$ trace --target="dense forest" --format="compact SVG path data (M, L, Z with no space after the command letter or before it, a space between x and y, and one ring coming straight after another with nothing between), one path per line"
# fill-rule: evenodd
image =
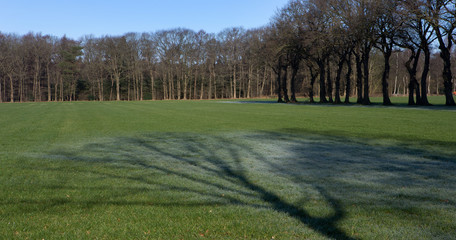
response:
M320 102L349 102L349 96L357 96L357 103L370 104L370 96L383 96L383 104L390 104L389 95L409 95L409 104L428 105L427 96L431 94L445 94L447 105L455 105L452 93L455 87L453 77L456 54L452 47L455 42L456 9L454 0L292 0L277 12L265 26L257 29L229 28L217 33L198 32L181 28L142 33L127 33L122 36L84 37L78 40L31 33L22 36L0 32L0 102L30 101L127 100L250 98L276 95L279 102L296 102L297 96L307 96L312 103L317 94Z

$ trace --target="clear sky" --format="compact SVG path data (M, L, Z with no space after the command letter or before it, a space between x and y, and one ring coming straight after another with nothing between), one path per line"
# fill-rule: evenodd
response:
M187 28L197 31L201 29L211 33L217 33L225 28L242 26L248 29L262 26L267 24L278 9L284 6L289 0L148 0L102 0L0 0L0 32L9 33L25 34L29 32L48 34L60 37L66 34L69 38L77 39L88 34L92 34L98 37L105 35L121 35L128 32L149 32L180 27Z

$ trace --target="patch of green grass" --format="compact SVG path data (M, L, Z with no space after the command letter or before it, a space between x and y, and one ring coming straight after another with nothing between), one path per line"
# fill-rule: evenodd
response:
M201 238L218 239L325 239L329 238L346 239L454 239L456 209L455 201L456 140L455 109L443 107L430 108L343 106L298 104L237 104L224 101L162 101L158 102L102 102L0 104L0 183L0 236L9 239L77 238L82 239L197 239Z

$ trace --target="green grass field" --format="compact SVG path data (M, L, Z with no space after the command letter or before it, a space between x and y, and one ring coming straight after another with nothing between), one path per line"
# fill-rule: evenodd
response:
M422 108L406 107L404 98L395 98L396 107L384 107L379 104L368 107L356 105L266 104L273 100L258 100L244 104L234 101L81 102L0 104L0 239L329 239L456 239L456 108L438 106ZM431 97L431 103L445 102L441 97Z

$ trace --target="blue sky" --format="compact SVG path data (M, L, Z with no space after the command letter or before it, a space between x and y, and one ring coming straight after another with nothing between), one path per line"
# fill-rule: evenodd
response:
M54 35L60 37L65 34L71 38L77 39L88 34L92 34L96 36L111 35L119 35L129 32L147 32L180 27L216 33L228 27L242 26L248 29L262 26L268 23L277 10L286 4L289 0L167 0L131 0L127 1L113 0L109 1L91 0L80 0L76 1L62 0L0 0L0 32L23 34L31 32Z

